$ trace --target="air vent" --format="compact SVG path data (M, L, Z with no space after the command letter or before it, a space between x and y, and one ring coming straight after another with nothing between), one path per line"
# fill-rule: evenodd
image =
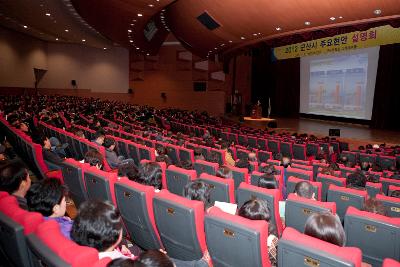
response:
M199 16L197 18L201 24L202 23L207 29L212 30L213 30L221 26L220 25L217 21L215 21L206 11Z

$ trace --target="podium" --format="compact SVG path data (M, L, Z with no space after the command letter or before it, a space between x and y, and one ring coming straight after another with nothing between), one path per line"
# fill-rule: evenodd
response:
M251 116L249 116L253 119L261 119L262 117L262 109L261 105L257 104L258 105L254 105L251 111Z

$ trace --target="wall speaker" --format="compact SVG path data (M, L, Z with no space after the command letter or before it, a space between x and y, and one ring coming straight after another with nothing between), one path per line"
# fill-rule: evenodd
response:
M133 94L133 89L131 88L128 89L128 94Z
M340 137L340 129L329 129L329 136L333 136Z
M198 15L197 20L207 28L207 29L212 30L216 29L216 28L220 27L220 24L216 21L206 12L203 12L199 17Z
M76 80L71 80L71 84L72 86L76 86L77 85Z
M165 99L166 97L166 93L164 92L161 93L161 98Z

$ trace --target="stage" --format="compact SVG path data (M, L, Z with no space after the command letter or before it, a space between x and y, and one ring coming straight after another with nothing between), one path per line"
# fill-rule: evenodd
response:
M316 136L321 137L328 136L329 129L334 128L340 129L341 133L339 139L351 143L351 149L355 149L360 145L366 145L367 143L376 144L385 143L391 145L400 144L400 132L396 131L389 131L377 129L371 129L365 125L354 124L348 123L331 121L303 118L295 119L297 118L270 118L276 121L277 125L277 128L268 128L277 132L284 131L294 133L292 132L312 134ZM265 127L261 125L258 126L254 124L252 125L247 121L245 120L241 122L243 125L260 129L265 129ZM229 116L229 115L224 118L237 122L240 122L238 116Z

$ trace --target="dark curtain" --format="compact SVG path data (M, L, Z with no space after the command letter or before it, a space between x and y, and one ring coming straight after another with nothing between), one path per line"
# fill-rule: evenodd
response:
M385 45L380 47L379 59L374 96L373 107L371 122L371 127L375 128L396 130L400 130L400 44L395 44L391 45Z
M263 108L263 115L266 116L268 108L268 99L271 98L271 116L282 117L298 117L299 113L300 91L300 58L291 59L276 61L271 61L271 47L263 44L252 50L252 91L251 98L253 104L260 100Z

